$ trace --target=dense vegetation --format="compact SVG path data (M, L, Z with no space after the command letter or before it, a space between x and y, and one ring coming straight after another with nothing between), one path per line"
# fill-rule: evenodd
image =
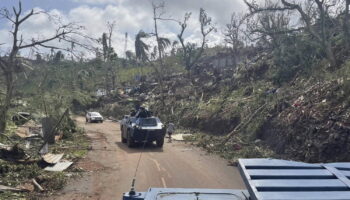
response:
M109 23L108 30L98 38L93 48L96 52L96 58L67 58L65 51L52 50L50 55L27 59L18 56L21 48L15 46L14 51L0 57L2 72L0 91L1 113L8 116L17 111L29 111L44 115L53 115L70 107L77 112L82 112L92 108L99 108L110 116L119 117L127 112L136 103L142 103L149 107L166 122L175 121L179 126L204 132L210 135L196 136L200 140L199 144L213 151L221 153L231 159L241 156L275 156L315 162L349 160L347 153L350 146L348 140L350 111L349 106L349 50L350 46L349 19L349 0L303 1L265 1L261 4L251 1L245 0L249 12L240 14L233 13L230 24L223 30L216 31L209 14L201 8L199 18L202 42L198 44L188 42L184 36L191 14L187 12L182 21L173 20L164 20L163 15L164 4L153 4L154 22L155 28L152 34L141 30L135 37L135 52L125 52L126 58L118 57L111 44L114 23ZM181 26L177 41L171 41L158 31L157 26L161 23L173 23L175 21ZM226 43L215 47L208 47L208 35L222 33ZM97 89L106 91L106 97L96 97ZM126 87L137 88L134 92L125 94ZM8 117L0 118L0 122L8 121ZM148 44L149 39L153 39L155 43ZM63 36L58 34L57 39Z

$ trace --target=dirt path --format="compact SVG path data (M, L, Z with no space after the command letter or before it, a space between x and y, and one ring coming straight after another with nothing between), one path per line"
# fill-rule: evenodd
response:
M148 145L143 151L141 147L130 149L125 145L121 143L119 124L114 122L105 122L102 124L85 124L85 118L78 118L78 124L85 128L88 136L92 142L92 150L88 153L87 158L80 161L77 165L87 170L83 177L72 181L61 192L50 199L63 200L78 200L87 199L102 200L121 199L123 192L129 191L137 161L142 150L143 154L137 176L136 187L137 191L144 191L151 187L170 187L193 188L211 188L244 189L244 185L237 169L233 167L227 166L226 162L217 156L207 155L200 150L191 146L179 142L169 143L165 143L162 150L152 145Z

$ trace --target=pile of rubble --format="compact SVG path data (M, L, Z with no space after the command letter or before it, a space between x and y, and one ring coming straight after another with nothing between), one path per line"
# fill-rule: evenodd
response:
M44 186L50 186L50 181L62 183L66 179L58 176L57 172L62 172L70 167L74 162L67 159L64 150L58 154L59 148L56 147L68 143L74 143L71 138L67 138L66 132L62 131L61 123L66 120L67 121L71 120L67 111L66 111L62 117L57 121L51 118L43 118L41 124L40 124L33 120L29 120L25 123L5 133L0 135L1 141L4 143L0 143L0 198L10 192L14 194L20 192L31 192L36 191L40 192L45 191L51 191L55 188L47 188ZM69 133L77 135L73 137L83 137L81 133ZM56 178L61 180L52 180Z

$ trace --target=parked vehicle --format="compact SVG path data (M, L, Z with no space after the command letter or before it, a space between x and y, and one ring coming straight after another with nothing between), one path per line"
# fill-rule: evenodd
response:
M136 121L137 119L136 117L132 117L128 115L125 115L123 119L121 120L120 125L121 135L121 139L122 143L127 143L127 132L131 127L135 126Z
M164 143L164 139L166 131L166 130L163 124L160 120L159 118L155 117L137 118L133 117L128 117L126 123L122 122L122 130L121 139L123 143L127 143L128 147L133 147L135 143L140 142L154 142L155 140L157 147L162 147Z
M86 122L90 123L94 122L98 122L103 123L104 118L103 118L101 114L97 112L87 112L86 117Z

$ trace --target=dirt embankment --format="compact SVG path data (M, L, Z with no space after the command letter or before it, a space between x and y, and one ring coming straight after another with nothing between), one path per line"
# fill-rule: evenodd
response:
M346 90L348 83L342 79L330 81L321 83L317 83L306 88L303 93L293 99L291 105L266 122L262 128L258 137L268 143L272 149L285 157L310 162L334 162L349 161L350 157L348 153L350 150L350 104L348 96L349 94Z
M191 71L191 76L187 73L176 74L165 76L162 88L151 77L139 85L132 93L126 94L121 102L131 108L136 102L150 108L164 122L174 122L177 126L208 134L204 140L200 141L201 145L221 154L234 154L228 158L236 158L240 156L256 157L267 156L311 162L327 162L348 161L350 157L347 153L350 149L348 139L350 123L349 103L350 86L348 74L349 64L345 63L334 71L329 71L326 66L315 66L313 70L324 70L320 73L303 71L302 69L282 85L275 83L273 79L276 68L273 63L271 56L267 54L253 56L250 63L241 64L231 68L227 67L217 68L202 63L198 65L198 70ZM226 135L235 136L228 139L224 137ZM124 115L129 113L126 108Z

